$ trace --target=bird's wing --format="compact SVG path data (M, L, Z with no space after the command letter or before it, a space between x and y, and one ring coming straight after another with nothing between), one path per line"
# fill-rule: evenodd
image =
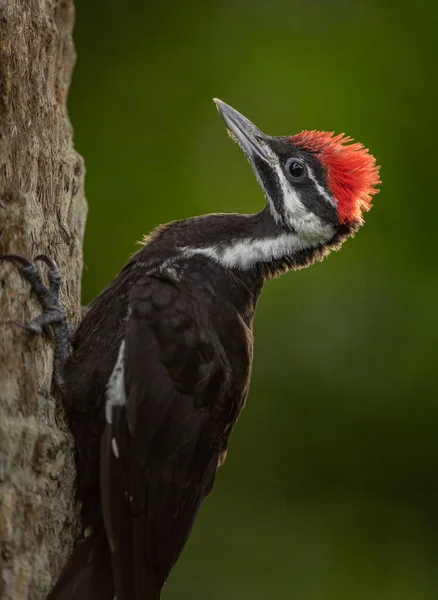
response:
M223 428L220 424L221 405L231 403L227 359L208 318L209 298L198 301L175 281L159 275L145 277L132 291L125 337L119 355L119 360L108 385L107 424L102 442L101 461L101 492L105 524L113 556L113 567L117 596L121 600L159 597L158 593L186 542L201 504L212 487L220 454L223 449Z

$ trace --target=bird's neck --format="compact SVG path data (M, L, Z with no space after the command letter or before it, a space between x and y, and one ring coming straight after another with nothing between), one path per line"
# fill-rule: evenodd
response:
M282 225L275 221L269 209L265 209L259 213L250 215L232 214L215 214L197 217L176 223L166 232L173 237L173 247L185 257L203 256L239 273L256 274L264 279L269 279L290 269L298 269L310 264L327 253L325 249L331 239L322 240L318 236L306 235L286 230Z

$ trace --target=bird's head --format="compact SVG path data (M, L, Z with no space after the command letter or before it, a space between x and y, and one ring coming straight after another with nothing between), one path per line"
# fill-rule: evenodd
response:
M230 135L239 145L249 160L256 176L265 193L270 211L276 222L283 228L309 241L311 245L327 243L338 234L343 238L354 233L363 222L363 213L371 208L372 196L378 192L379 171L374 158L362 144L353 142L348 136L316 131L303 131L297 135L276 137L266 135L244 116L220 100L215 99L218 110L227 126Z

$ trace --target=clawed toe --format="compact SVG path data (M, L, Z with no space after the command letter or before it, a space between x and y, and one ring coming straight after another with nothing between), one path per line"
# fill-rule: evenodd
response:
M59 272L54 261L45 255L37 255L34 260L44 262L49 268L48 272L49 288L45 285L39 268L23 256L16 254L8 254L0 256L0 260L19 263L19 270L22 275L30 284L32 289L38 296L43 307L47 312L61 308L59 304L59 290L61 279ZM35 331L35 327L32 327L31 331Z
M48 268L48 274L49 286L45 285L40 269L33 263L21 255L15 254L8 254L0 256L0 261L8 261L14 263L18 263L18 268L21 275L30 283L32 291L37 295L43 308L44 312L29 323L25 324L19 324L20 327L30 332L37 334L41 334L45 326L58 323L65 319L65 313L64 309L59 302L59 291L61 280L59 272L54 261L45 255L39 255L35 257L34 261L44 262Z
M8 261L13 262L15 261L19 263L24 267L30 267L33 265L32 264L29 260L24 257L20 255L9 253L11 254L2 255L0 256L0 260Z
M14 324L31 333L39 335L43 333L44 329L49 326L53 326L55 337L55 369L54 376L59 388L62 389L62 368L67 358L69 352L71 333L70 327L67 321L65 311L59 300L59 290L61 282L61 278L56 265L52 259L45 255L39 255L35 257L34 262L43 262L48 268L48 278L49 286L45 285L39 268L23 256L16 254L7 254L0 257L0 261L9 261L17 264L21 275L30 283L32 291L37 295L44 311L31 321L25 324L14 322Z
M42 255L37 255L34 259L35 262L38 261L44 262L47 265L51 271L58 272L57 266L56 265L54 261L49 257L47 255L41 254Z
M35 257L34 260L35 262L39 261L45 263L48 268L48 278L51 290L58 296L61 279L58 269L55 263L51 258L46 255L41 254Z
M34 334L41 335L43 330L41 326L34 324L32 321L27 324L24 324L17 321L12 321L13 324L18 327L24 330Z
M20 267L19 268L20 273L31 285L32 290L38 295L43 306L46 307L46 305L50 299L50 290L46 286L41 275L40 271L37 266L32 263L27 259L19 255L13 254L8 254L0 257L1 260L19 263Z

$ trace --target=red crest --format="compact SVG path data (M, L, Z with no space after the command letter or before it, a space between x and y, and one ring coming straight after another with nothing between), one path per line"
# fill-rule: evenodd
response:
M326 170L327 176L327 184L330 192L337 202L339 219L343 223L357 221L362 222L362 212L370 210L371 206L372 196L379 191L377 186L380 182L379 175L379 169L374 158L361 143L351 143L353 139L343 134L336 135L332 132L304 131L291 137L291 142L296 146L318 155Z

